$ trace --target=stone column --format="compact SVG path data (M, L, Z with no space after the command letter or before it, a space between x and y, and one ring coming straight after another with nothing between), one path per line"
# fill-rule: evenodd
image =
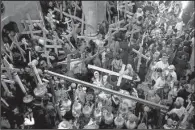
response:
M86 29L85 35L92 35L92 36L96 34L97 34L97 28L98 23L100 23L104 20L106 19L106 1L82 1L83 11L85 17L85 21L89 24L92 25L95 30L94 30L87 26L85 26L85 31Z

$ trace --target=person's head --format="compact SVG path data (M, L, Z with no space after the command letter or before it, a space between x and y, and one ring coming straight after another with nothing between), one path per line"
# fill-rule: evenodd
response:
M120 56L118 55L116 55L116 60L120 60Z
M184 104L184 99L181 97L177 97L174 103L176 109L177 108L181 108Z
M170 65L168 68L169 72L174 72L175 70L175 66L174 65Z
M160 52L158 51L156 51L153 56L154 58L158 58L160 56Z
M195 91L194 84L185 84L184 87L185 88L187 92L192 93Z
M103 82L106 83L108 78L108 75L104 75L103 78Z
M97 78L99 78L99 72L97 71L94 72L94 77Z
M49 6L52 7L53 7L53 2L51 1L49 1Z
M161 59L161 60L165 65L168 61L168 57L166 53L163 53Z

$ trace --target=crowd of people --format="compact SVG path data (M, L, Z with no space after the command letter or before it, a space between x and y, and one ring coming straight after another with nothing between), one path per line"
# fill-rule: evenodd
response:
M16 68L20 70L17 73L27 93L23 92L19 84L7 84L8 91L4 86L1 89L1 128L40 129L113 129L117 128L126 129L195 129L194 100L195 96L194 83L195 85L194 59L194 29L193 25L185 24L179 16L182 10L181 2L176 1L156 2L147 1L135 2L129 2L125 8L126 2L107 2L107 19L98 25L97 35L90 38L79 38L82 33L82 23L78 21L60 14L55 8L59 8L64 3L60 1L41 2L45 25L46 38L52 40L56 40L58 45L62 45L62 48L58 48L57 54L54 48L49 50L49 55L45 57L43 54L44 50L44 39L36 39L30 35L25 34L21 34L12 30L6 30L9 34L9 39L4 39L5 43L1 58L6 60ZM93 84L97 86L113 90L125 95L128 95L161 105L166 106L167 110L144 104L136 100L131 100L109 93L80 84L76 83L45 73L45 69ZM66 7L61 8L63 11L82 19L82 1L65 1ZM120 85L117 84L119 77L109 74L94 70L88 68L88 64L119 73L119 75L129 75L133 80L123 79ZM18 41L24 43L19 46L26 52L22 54L16 45L11 50L10 47L16 34L18 37ZM68 61L68 56L72 59L82 59L83 61L78 64L59 64L59 62ZM43 29L37 24L33 24L33 30L38 30ZM8 70L2 70L1 74L6 76L10 79L6 74ZM12 52L13 60L6 56ZM36 65L36 71L30 63ZM126 65L124 71L121 71L123 65ZM140 58L139 53L145 56ZM110 34L118 30L114 35ZM35 35L42 37L42 34ZM28 57L30 52L31 58Z

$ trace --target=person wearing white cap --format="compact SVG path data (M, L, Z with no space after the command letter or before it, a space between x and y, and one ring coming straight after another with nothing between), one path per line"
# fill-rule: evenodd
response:
M175 108L174 108L169 112L168 113L168 114L175 113L180 117L178 118L181 118L185 111L185 107L183 106L184 104L184 99L181 97L177 97L176 101L174 102Z
M177 75L175 71L175 66L173 65L171 65L167 68L169 69L165 71L166 75L166 76L170 74L172 77L174 82L177 81Z

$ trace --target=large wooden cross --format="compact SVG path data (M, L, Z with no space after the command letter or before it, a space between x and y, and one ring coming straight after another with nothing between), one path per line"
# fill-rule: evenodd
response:
M46 51L45 53L41 54L41 56L46 58L47 59L47 63L50 67L51 66L50 57L49 55L50 51Z
M77 20L82 23L94 30L95 30L94 27L87 23L81 19L75 16L73 16L65 12L61 12L64 13L62 14L73 19ZM55 11L60 12L60 10L56 8L54 8Z
M109 70L102 68L92 65L88 64L88 68L91 69L97 70L101 72L108 73L110 75L114 75L119 77L117 82L117 86L120 86L122 79L123 78L130 80L132 80L132 77L127 75L123 75L123 73L125 69L125 65L123 64L122 68L120 73L119 73Z
M24 55L25 54L27 53L20 47L21 43L18 42L18 34L16 33L13 40L12 39L12 43L10 47L10 50L12 50L14 46L16 46L20 52L22 56L24 63L26 60L26 59Z
M137 71L138 73L140 68L141 62L142 57L143 58L147 60L150 60L150 58L144 55L143 54L143 41L145 37L145 32L142 38L142 41L140 45L140 49L138 51L134 49L133 51L138 55L138 62L137 67Z
M45 49L49 49L53 48L56 54L57 54L57 56L59 51L57 50L62 48L62 45L57 45L57 41L56 40L58 39L51 40L46 38L45 34L44 37L36 36L34 36L34 38L40 40L38 39L42 39L44 42L44 46L43 44L44 48L44 49L45 54L47 50ZM52 43L52 45L45 44L48 42Z

